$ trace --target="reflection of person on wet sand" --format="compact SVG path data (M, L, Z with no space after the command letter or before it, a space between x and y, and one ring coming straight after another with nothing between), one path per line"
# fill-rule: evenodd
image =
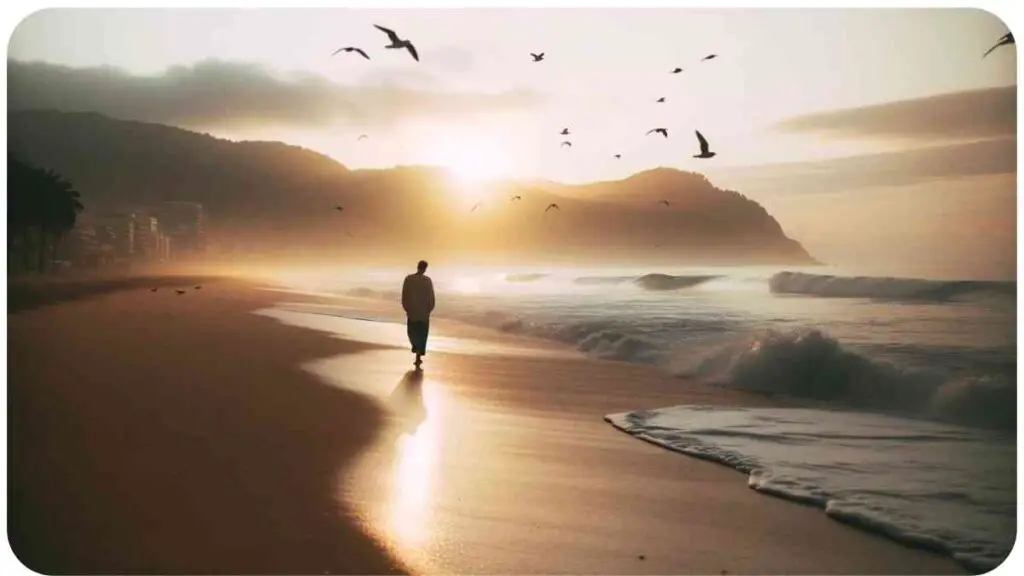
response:
M422 392L423 372L418 370L410 370L404 375L388 398L388 405L397 421L399 430L405 433L414 434L421 423L425 421L427 414Z

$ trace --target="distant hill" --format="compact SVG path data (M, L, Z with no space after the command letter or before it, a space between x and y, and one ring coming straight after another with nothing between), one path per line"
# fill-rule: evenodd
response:
M381 170L351 170L323 154L276 142L234 142L163 125L113 119L94 113L26 111L8 113L8 148L13 155L70 177L82 195L87 211L148 205L165 200L195 200L207 206L213 239L222 243L304 255L356 254L370 258L445 253L455 255L486 252L491 259L550 261L592 259L637 262L751 264L755 263L802 264L816 263L799 244L785 235L779 223L758 204L736 192L717 189L702 175L663 168L645 171L624 180L571 186L545 182L496 184L488 187L483 204L475 213L441 168L405 167ZM562 210L543 213L550 202L557 202ZM519 203L508 200L513 195L523 196ZM334 205L344 205L342 214L332 209ZM657 203L668 199L669 207Z

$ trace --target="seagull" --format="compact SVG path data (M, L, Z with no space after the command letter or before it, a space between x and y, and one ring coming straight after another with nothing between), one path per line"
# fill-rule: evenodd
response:
M704 137L699 131L695 131L700 147L700 154L692 156L695 158L705 158L705 159L714 157L717 153L709 151L709 146L708 142Z
M668 132L666 128L656 128L648 131L646 134L649 135L653 133L659 133L663 135L663 137L667 138L668 136Z
M572 145L573 144L569 141L563 141L561 144L562 147L567 146L571 147Z
M346 230L346 235L350 237L354 237L354 234L350 231Z
M563 128L563 130L559 133L562 135L569 135L570 133L569 129L567 128Z
M333 208L337 211L342 212L344 211L344 208L341 206L336 206Z
M615 154L613 157L616 159L620 159L621 158L621 154Z
M717 57L717 55L715 54L711 54L701 59L703 60L700 61L704 61L713 59Z
M545 213L553 208L559 210L560 212L560 208L556 203L552 203L547 206L547 207L544 212Z
M479 208L481 204L481 202L478 202L474 204L470 211L471 213L477 210L477 208Z
M1011 44L1015 44L1015 40L1012 32L1008 32L1008 33L1001 37L998 42L984 53L983 58L985 57L999 46Z
M534 53L530 53L531 57L533 58L533 62L539 62L544 60L545 53L541 52L543 53L536 54Z
M682 72L683 70L682 68L678 67L677 67L670 72L673 74L677 74Z
M157 292L158 288L156 287L154 287L149 291L153 292Z
M407 49L415 61L419 61L418 54L413 44L409 41L400 38L393 30L374 24L375 27L388 35L391 44L385 46L386 49Z
M202 287L202 285L197 285L193 288L196 290L200 290Z
M670 204L669 201L665 200L661 200L658 204L662 204L667 207L671 205Z
M187 292L184 290L176 289L175 292L179 295L183 295Z
M364 134L361 134L357 139L357 141L360 141L368 138L368 135Z
M355 52L361 55L366 59L369 60L370 58L363 50L357 47L345 47L337 49L333 54L332 52L332 56L336 55L342 52Z
M516 195L510 198L512 199L509 199L513 202L521 200L521 196L520 195Z
M665 97L661 97L656 100L657 103L664 103L665 101Z

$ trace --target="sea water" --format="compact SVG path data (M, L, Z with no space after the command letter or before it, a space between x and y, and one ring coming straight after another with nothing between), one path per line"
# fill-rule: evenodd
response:
M818 400L832 410L815 413L701 410L695 424L693 407L638 406L635 413L609 416L619 425L630 421L631 433L657 434L668 447L693 455L696 445L709 454L729 454L729 461L752 474L752 485L760 490L819 504L834 516L906 541L945 551L972 568L992 567L1007 553L1015 537L1016 323L1016 283L947 279L871 278L834 270L750 268L487 269L431 270L439 300L435 315L515 333L560 341L598 358L655 365L679 377L681 391L693 379L757 392ZM323 270L291 275L286 282L294 288L395 302L395 313L384 320L401 322L400 293L403 270Z

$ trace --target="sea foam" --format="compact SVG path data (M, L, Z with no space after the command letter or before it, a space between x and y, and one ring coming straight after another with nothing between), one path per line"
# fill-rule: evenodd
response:
M799 408L729 408L702 406L678 406L610 415L605 420L629 434L677 452L722 463L749 475L749 486L755 490L820 507L832 518L886 535L901 542L946 553L971 570L988 571L1002 562L1013 546L1016 533L1016 448L1013 440L979 430L873 414Z

